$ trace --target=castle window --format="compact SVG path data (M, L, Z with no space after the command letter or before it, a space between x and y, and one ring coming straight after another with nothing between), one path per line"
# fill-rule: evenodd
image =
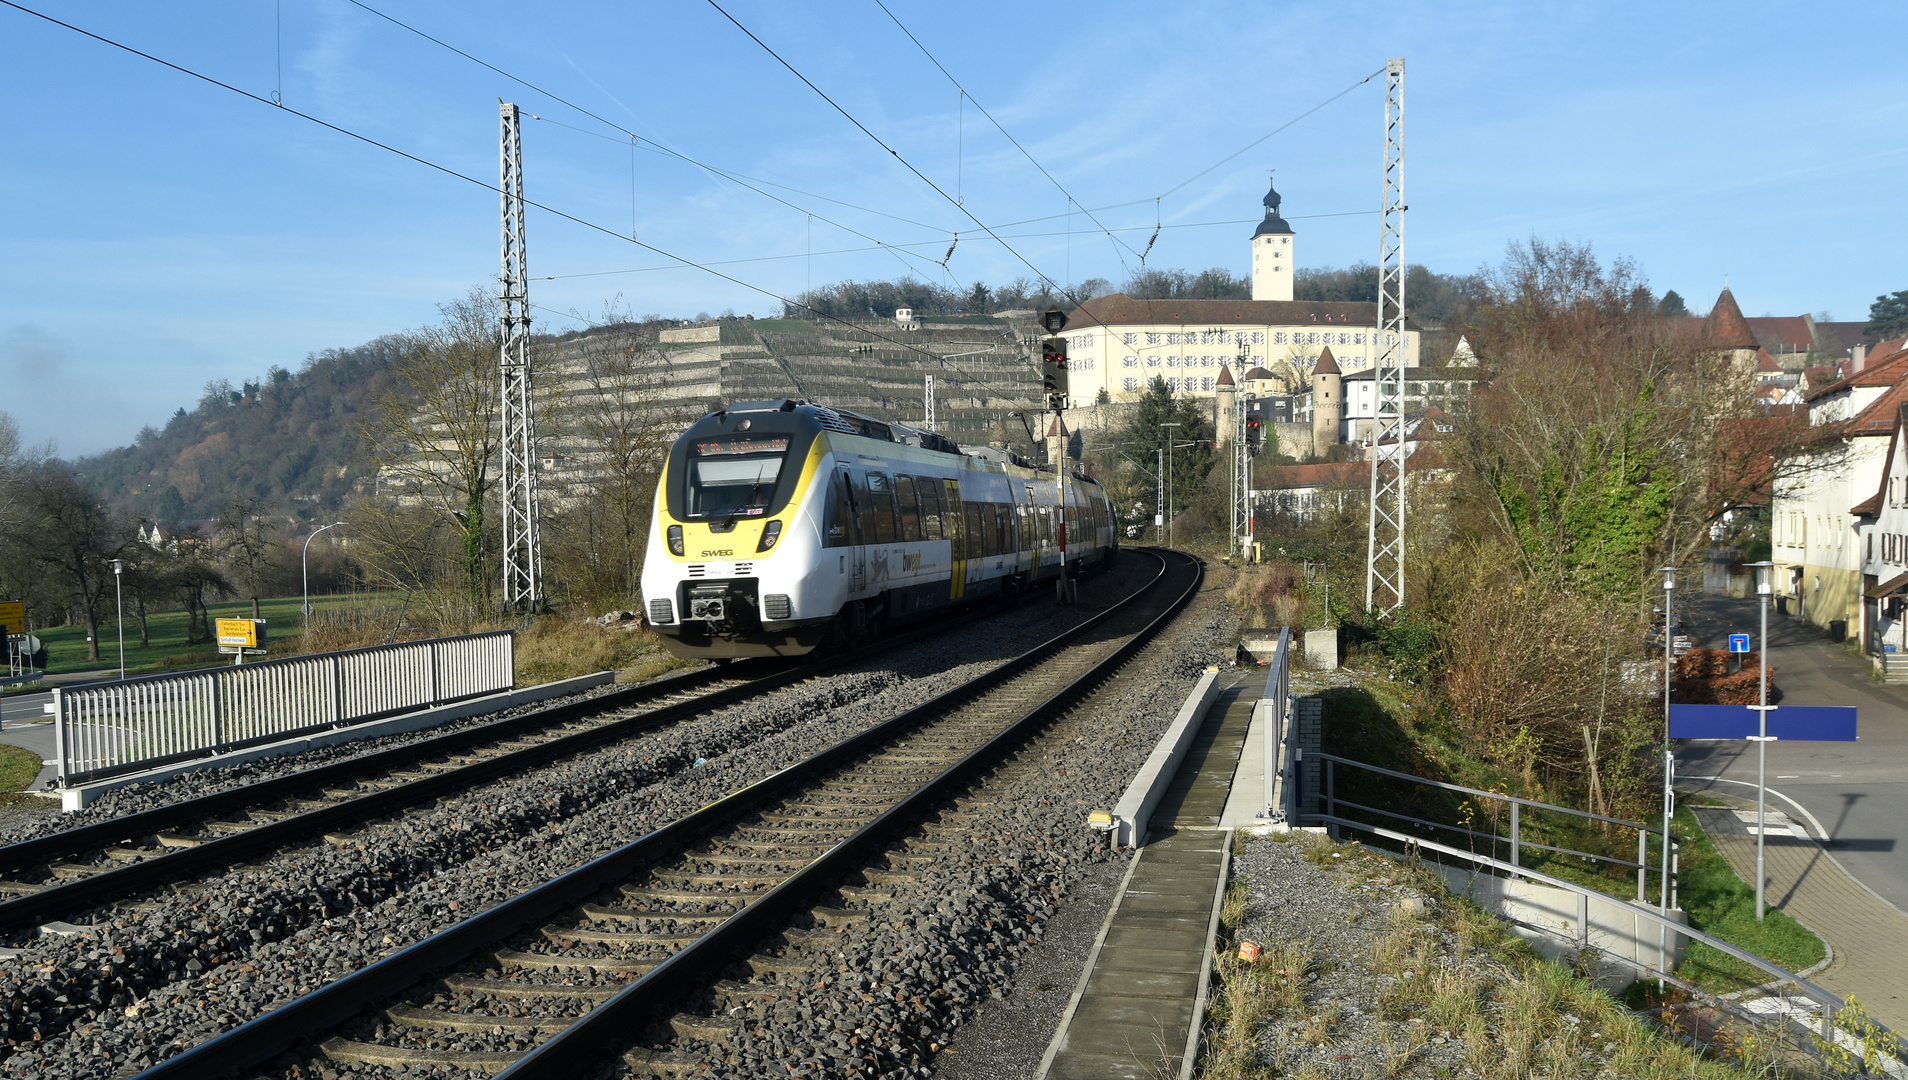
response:
M1168 368L1177 368L1179 365L1179 357L1176 355L1170 355L1165 358L1165 363Z
M1366 336L1361 332L1353 334L1355 344L1363 344Z
M1123 367L1130 368L1137 368L1139 365L1139 358L1135 355L1129 355L1123 358L1122 363Z
M1123 381L1123 389L1128 392L1136 392L1139 388L1139 380L1135 377L1126 377Z
M1137 344L1138 334L1134 332L1123 333L1122 340L1124 344L1130 346Z
M1180 379L1176 377L1170 377L1165 380L1169 390L1174 391L1180 390Z
M1286 333L1281 331L1273 333L1273 344L1285 344L1287 339Z
M1207 377L1201 378L1201 389L1204 391L1212 391L1214 388L1214 379Z
M1149 355L1146 359L1146 366L1149 368L1158 368L1161 364L1161 356L1156 355Z

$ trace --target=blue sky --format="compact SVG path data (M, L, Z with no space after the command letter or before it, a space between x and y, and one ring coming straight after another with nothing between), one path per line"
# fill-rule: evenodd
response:
M1908 96L1895 54L1908 26L1904 5L1450 3L888 3L972 96L968 104L872 0L801 4L724 0L725 8L869 128L1053 279L1123 278L1138 264L975 111L984 105L1082 205L1108 227L1131 248L1145 247L1156 197L1403 55L1408 62L1407 256L1436 270L1465 271L1500 260L1507 242L1535 234L1635 259L1652 282L1706 308L1728 276L1746 312L1863 318L1874 295L1908 287L1898 193L1908 158ZM1034 275L702 0L641 3L367 0L374 7L601 116L610 127L339 0L185 0L162 4L21 0L41 11L466 174L495 182L498 97L524 106L528 196L603 227L602 233L531 210L529 261L541 327L560 330L613 304L637 313L776 312L773 298L662 258L609 234L628 234L783 296L843 278L935 277L953 231L962 236L946 273L961 284ZM12 211L0 225L0 407L69 457L119 444L197 399L201 386L431 321L436 304L495 279L497 195L13 10L0 8L0 78L10 113L0 186ZM1151 266L1246 270L1249 224L1203 224L1255 218L1272 166L1306 267L1370 261L1377 247L1382 76L1163 198ZM790 207L628 140L618 126L712 165L772 182Z

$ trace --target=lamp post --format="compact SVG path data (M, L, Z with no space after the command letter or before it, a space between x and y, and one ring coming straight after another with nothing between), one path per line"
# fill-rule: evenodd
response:
M1766 798L1766 748L1771 739L1767 731L1767 715L1772 707L1768 700L1767 644L1768 612L1772 590L1771 573L1774 563L1766 561L1748 564L1757 571L1757 588L1760 612L1759 667L1759 734L1754 739L1758 749L1758 770L1756 919L1764 920L1766 872L1765 864Z
M1171 510L1174 492L1173 490L1172 469L1173 432L1168 432L1166 440L1167 446L1164 465L1165 473L1164 481L1166 489L1166 513L1165 522L1167 534L1167 546L1171 548L1174 530ZM1164 428L1176 428L1183 425L1179 422L1163 422L1160 426Z
M1671 853L1670 825L1673 812L1673 787L1674 761L1670 738L1671 690L1674 660L1673 607L1676 567L1667 566L1657 568L1663 574L1664 650L1665 661L1663 687L1665 745L1664 750L1663 817L1660 908L1665 915L1669 909L1669 880Z
M125 560L120 558L113 558L111 563L115 577L116 620L118 627L118 641L120 678L123 682L126 676L125 663L122 592L121 583Z
M309 602L308 561L308 553L310 544L317 534L331 528L345 525L345 522L339 521L318 528L308 535L301 552L301 579L303 590L302 616L303 618L301 636L308 640L309 624L309 616L313 610Z

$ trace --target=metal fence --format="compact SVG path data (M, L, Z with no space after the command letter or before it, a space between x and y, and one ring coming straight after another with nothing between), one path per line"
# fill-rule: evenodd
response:
M514 684L514 635L510 630L296 657L53 691L58 785L63 787L378 718L512 688Z

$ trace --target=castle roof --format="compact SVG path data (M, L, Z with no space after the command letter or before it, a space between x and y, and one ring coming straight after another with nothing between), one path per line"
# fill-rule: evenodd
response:
M1275 188L1269 185L1268 193L1262 201L1266 209L1266 216L1252 235L1255 239L1262 234L1288 235L1293 233L1292 227L1279 215L1279 207L1282 200Z
M1726 286L1704 322L1704 331L1714 344L1725 349L1758 349L1760 345L1730 290Z
M1294 300L1280 301L1186 299L1142 299L1116 293L1092 298L1071 312L1069 326L1107 325L1177 325L1203 328L1225 324L1356 328L1371 330L1374 306L1368 302ZM1406 329L1419 331L1420 326L1407 318Z
M1322 349L1314 369L1314 375L1335 374L1341 374L1341 370L1332 355L1331 351L1329 347Z
M1215 385L1218 387L1235 387L1236 383L1228 366L1222 366Z

